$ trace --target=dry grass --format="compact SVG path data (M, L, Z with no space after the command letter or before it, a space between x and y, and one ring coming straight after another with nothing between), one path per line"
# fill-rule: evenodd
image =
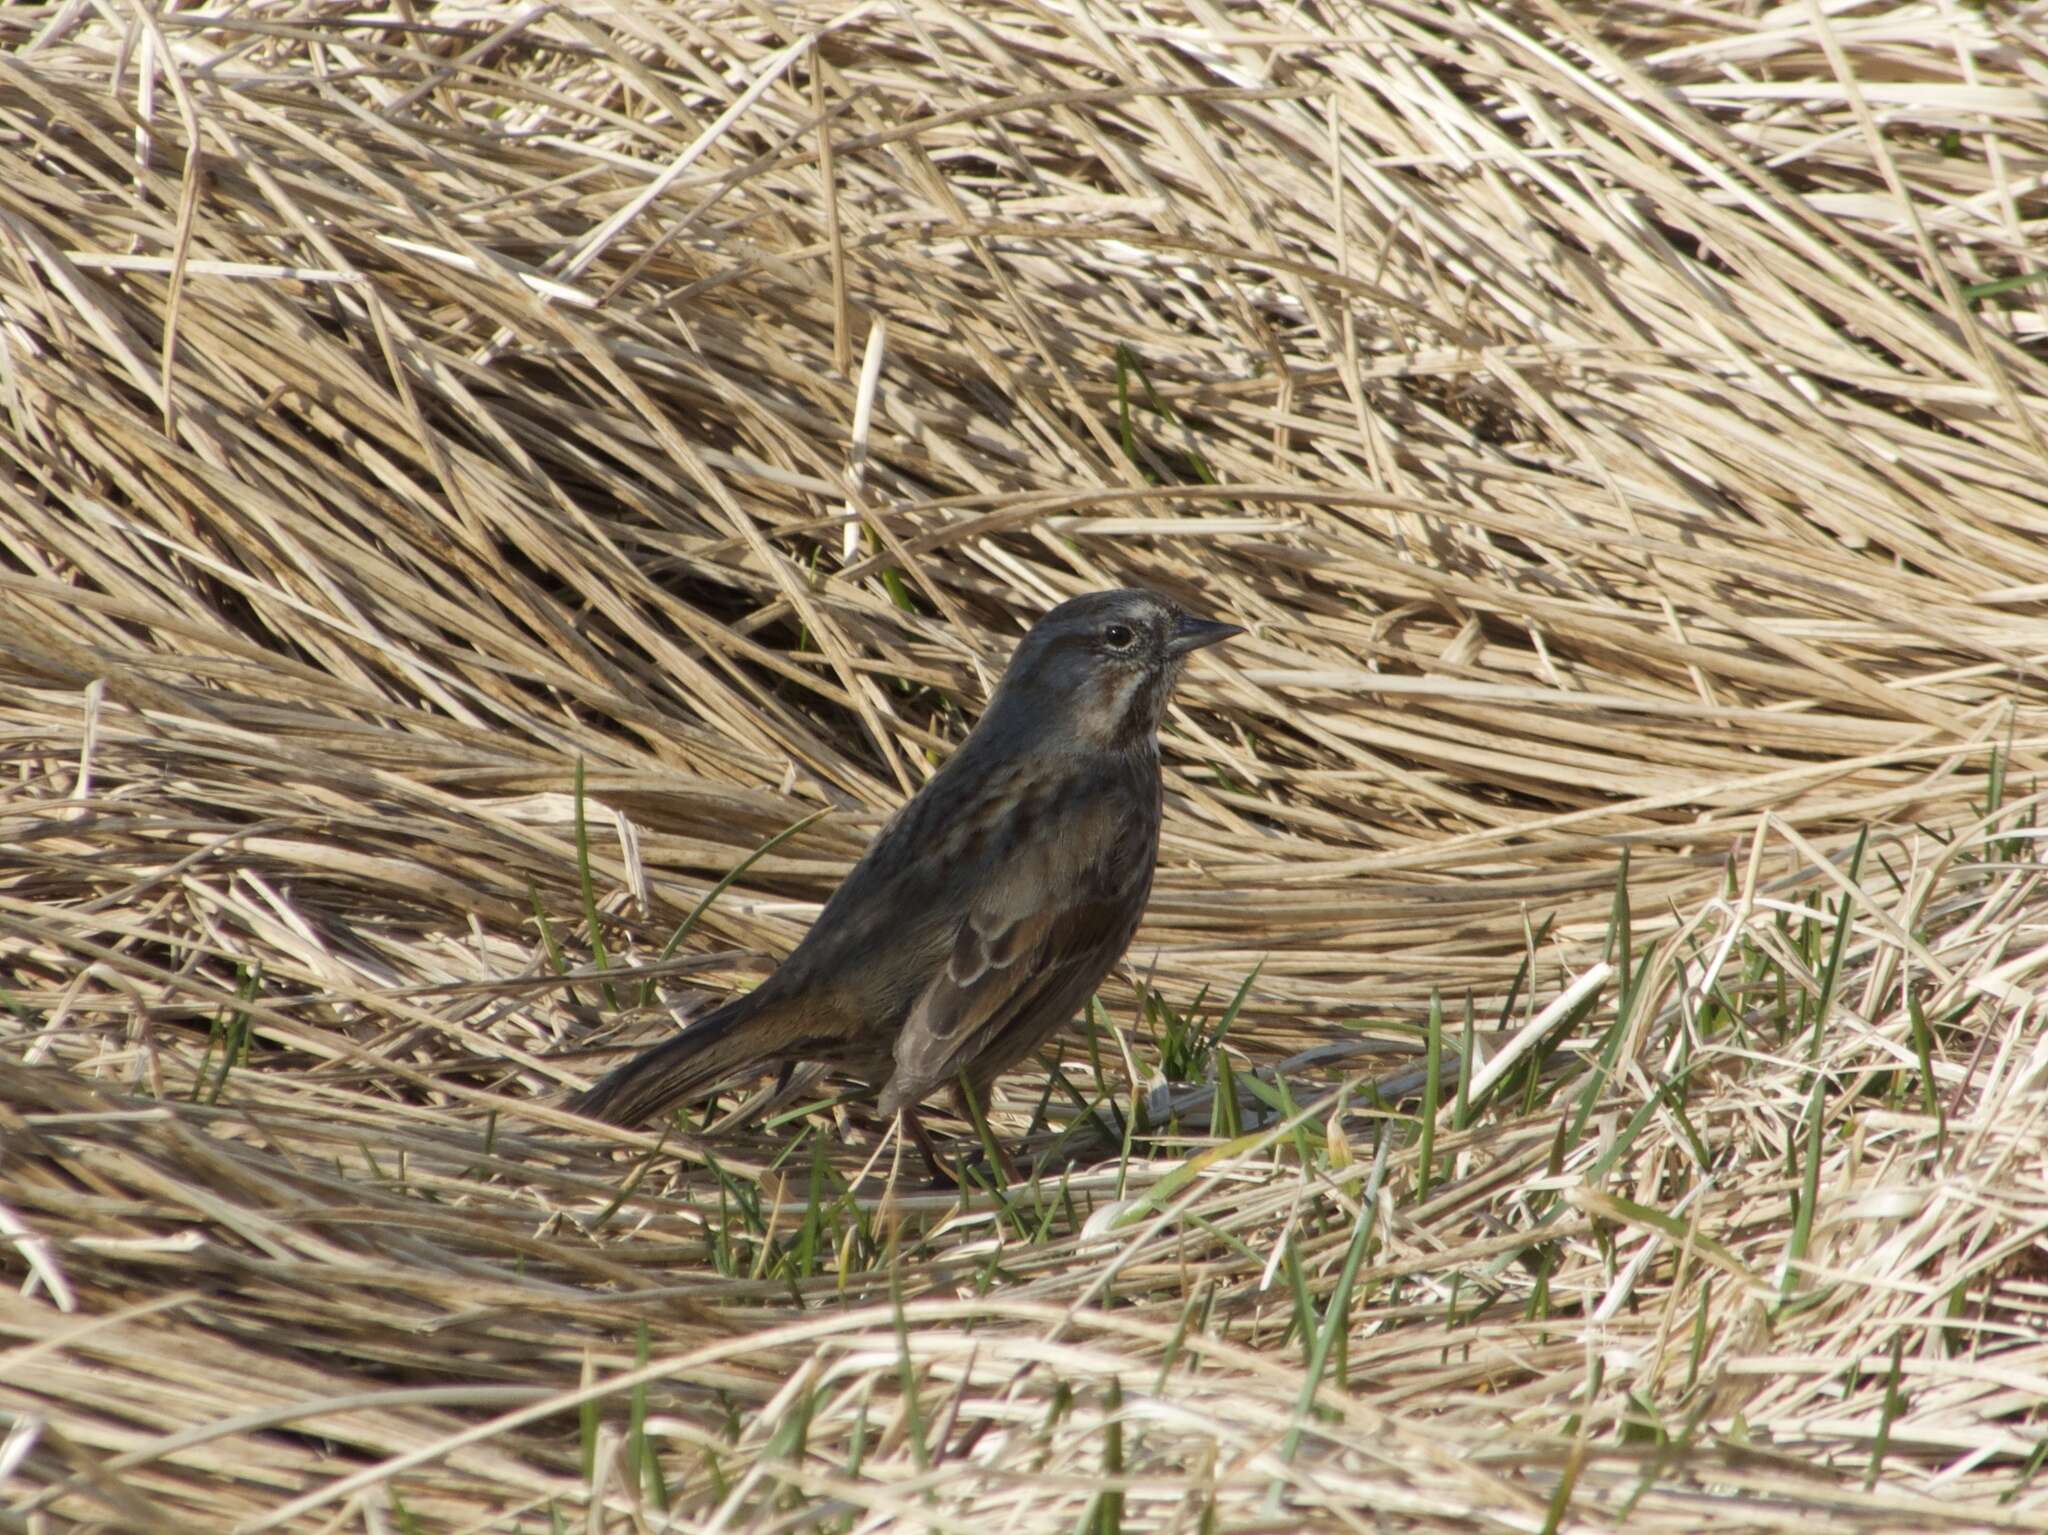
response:
M2048 1530L2048 1055L2038 1019L2048 928L2034 785L2048 759L2048 284L2037 282L2048 152L2042 8L2007 4L807 5L336 8L289 0L184 13L80 4L0 8L0 763L0 1272L0 1530ZM959 737L1021 624L1064 594L1127 581L1153 583L1256 630L1196 668L1169 741L1170 824L1151 918L1106 1011L1094 1045L1006 1080L992 1121L1010 1139L1089 1107L1131 1135L1065 1147L1036 1189L954 1199L888 1180L896 1150L854 1104L667 1143L578 1125L547 1105L701 995L745 984L786 948L877 822ZM1172 1058L1197 1081L1229 1062L1244 1108L1213 1126L1199 1092L1166 1127L1121 1119ZM1373 1041L1441 1055L1377 1108ZM662 962L682 918L764 841L825 810L743 872ZM1471 1019L1494 1066L1456 1083ZM1200 1035L1251 977L1220 1052Z

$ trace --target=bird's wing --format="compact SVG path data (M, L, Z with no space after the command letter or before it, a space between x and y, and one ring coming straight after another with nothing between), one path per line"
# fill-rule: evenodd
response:
M945 962L912 1002L895 1047L896 1068L882 1100L885 1112L917 1101L986 1057L995 1057L996 1070L1027 1052L1063 1023L1121 956L1135 929L1150 888L1154 850L1140 828L1089 825L1060 829L1069 834L1036 838L970 895Z

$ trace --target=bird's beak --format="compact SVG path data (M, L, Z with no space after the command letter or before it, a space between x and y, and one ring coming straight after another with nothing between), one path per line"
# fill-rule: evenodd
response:
M1241 626L1183 614L1178 620L1174 631L1167 644L1168 655L1175 657L1185 656L1195 650L1215 644L1246 632Z

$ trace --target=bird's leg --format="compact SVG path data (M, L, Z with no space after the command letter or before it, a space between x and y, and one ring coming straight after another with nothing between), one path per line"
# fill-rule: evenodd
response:
M1014 1162L1000 1141L991 1137L986 1143L986 1148L993 1156L1006 1188L1016 1187L1024 1182Z
M1020 1181L1016 1168L988 1124L981 1095L967 1073L963 1070L957 1079L955 1093L958 1106L975 1130L985 1156L1001 1175L1004 1188L1016 1186Z
M1022 1179L1018 1179L1018 1169L989 1126L989 1116L981 1104L989 1086L984 1082L978 1092L970 1076L963 1070L952 1086L952 1097L975 1130L975 1138L981 1142L981 1153L1004 1179L1005 1189L1014 1189Z
M915 1108L907 1106L899 1110L902 1123L912 1136L922 1155L934 1181L956 1188L961 1186L961 1179L944 1167L929 1132L922 1122Z

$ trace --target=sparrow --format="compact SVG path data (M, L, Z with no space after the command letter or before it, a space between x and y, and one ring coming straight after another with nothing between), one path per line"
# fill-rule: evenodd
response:
M1148 903L1163 811L1157 734L1173 689L1191 653L1244 632L1239 626L1194 615L1148 589L1123 589L1078 596L1052 609L1021 640L982 718L946 764L884 825L795 949L764 982L622 1064L567 1104L572 1111L612 1123L640 1123L741 1076L819 1062L870 1085L885 1119L900 1113L930 1155L915 1107L940 1090L965 1088L983 1106L992 1081L1068 1024L1126 951Z

